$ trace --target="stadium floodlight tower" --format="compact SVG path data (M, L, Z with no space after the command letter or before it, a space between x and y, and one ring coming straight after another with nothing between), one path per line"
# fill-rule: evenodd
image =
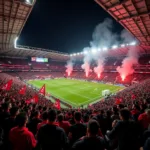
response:
M36 0L20 0L20 1L25 3L29 5L33 5L35 1Z

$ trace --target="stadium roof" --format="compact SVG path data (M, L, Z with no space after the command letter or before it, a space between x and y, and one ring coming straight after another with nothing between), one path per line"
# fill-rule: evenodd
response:
M0 0L0 51L4 51L8 50L13 49L14 45L14 40L21 32L27 19L29 15L32 10L34 4L34 0Z
M20 34L35 4L36 0L0 0L0 55L19 56L35 56L46 57L54 59L60 59L65 60L70 56L65 53L57 52L58 51L47 50L39 48L36 48L24 46L16 46L18 47L14 48L14 42L17 37L19 37Z
M134 36L139 40L140 44L145 46L148 45L150 46L150 0L94 0L104 9L118 22Z
M68 60L69 58L69 54L50 50L46 49L36 48L25 46L21 46L17 45L15 49L14 47L14 43L15 39L19 36L33 8L36 1L37 0L0 0L0 55L18 56L22 56L27 57L27 56L44 57L53 58L51 59ZM141 45L133 46L138 49L139 49L140 53L143 54L150 54L150 0L98 0L94 0L102 7L111 15L126 29L130 32L139 40L140 44ZM108 56L116 57L117 56L125 56L129 50L130 46L125 46L127 47L122 47L114 49L110 49L108 52ZM82 56L84 55L79 55Z

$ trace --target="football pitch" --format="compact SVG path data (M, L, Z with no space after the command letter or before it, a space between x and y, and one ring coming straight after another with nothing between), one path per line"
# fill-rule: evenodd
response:
M115 93L120 90L124 88L119 86L106 84L101 83L89 82L80 80L72 79L68 79L61 78L57 79L41 80L31 80L27 82L35 87L40 88L41 88L44 83L46 86L46 93L48 93L53 96L60 99L65 102L73 106L74 107L78 107L82 105L84 106L94 102L101 99L103 97L102 95L102 91L107 89L111 91L111 93Z

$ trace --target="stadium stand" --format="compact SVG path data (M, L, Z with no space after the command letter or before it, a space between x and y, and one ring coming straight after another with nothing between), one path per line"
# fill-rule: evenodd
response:
M19 92L21 88L25 85L25 80L36 79L43 79L49 77L53 78L58 77L66 77L65 72L65 65L70 56L67 54L49 50L18 45L14 49L14 40L20 33L28 17L34 6L35 0L2 0L0 3L0 8L2 11L0 15L0 56L0 129L0 150L27 150L38 149L46 150L50 149L61 150L70 150L92 149L99 150L138 150L141 148L145 150L150 150L150 84L149 71L150 57L149 53L150 45L150 37L149 33L150 17L149 13L150 9L150 4L149 0L107 0L94 0L107 11L121 24L135 36L141 43L141 45L134 46L139 49L141 54L138 65L134 66L135 71L134 74L128 76L123 83L121 79L116 71L116 67L121 64L123 57L127 55L128 47L120 48L108 52L104 71L99 79L97 77L95 73L91 72L88 78L85 77L85 73L81 68L81 63L80 61L75 64L73 72L71 76L73 78L89 80L93 80L100 82L115 84L124 84L130 86L123 90L100 101L94 104L90 104L88 108L84 109L73 109L67 104L60 100L63 104L68 105L68 108L57 110L51 100L48 100L34 88L27 85L25 95L20 95ZM28 56L41 57L47 56L49 59L48 63L31 62ZM7 91L2 87L11 79L13 83L11 89ZM36 95L38 96L38 102L34 103L30 100ZM133 81L138 81L138 84L132 84ZM76 56L79 61L82 56ZM94 61L91 66L94 68L95 64ZM115 56L120 56L118 60Z

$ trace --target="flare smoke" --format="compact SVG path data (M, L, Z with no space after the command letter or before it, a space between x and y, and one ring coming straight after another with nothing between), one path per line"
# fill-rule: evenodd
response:
M122 79L123 82L127 76L134 73L134 70L133 65L139 64L138 63L138 49L135 49L133 46L131 49L130 47L127 57L123 59L122 64L121 66L118 66L116 70L117 70L120 75Z
M72 60L70 60L67 62L66 69L67 67L66 71L68 76L70 76L73 70L73 64Z
M97 67L94 68L94 72L96 73L98 78L100 78L102 71L103 73L104 67L104 60L103 59L99 59L98 62Z

